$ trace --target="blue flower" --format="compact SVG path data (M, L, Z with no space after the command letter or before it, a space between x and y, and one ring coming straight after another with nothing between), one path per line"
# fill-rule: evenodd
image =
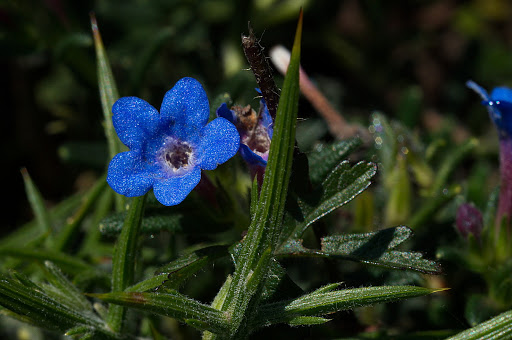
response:
M509 236L512 228L511 220L512 216L512 89L505 87L498 87L493 89L489 97L487 91L472 81L469 81L465 84L480 95L483 100L482 104L487 106L489 114L497 129L499 134L500 144L500 174L501 178L499 200L495 221L495 235L500 235L500 230L504 221L508 231Z
M169 206L181 203L201 179L201 170L212 170L235 155L239 148L240 138L235 126L223 118L217 118L207 124L209 116L209 103L205 92L200 83L192 78L183 78L170 90L166 93L159 113L156 109L145 101L136 97L125 97L118 100L113 106L113 125L120 139L130 150L116 155L111 161L108 168L107 182L115 192L130 197L141 196L153 188L156 198L163 204Z
M487 106L490 117L498 130L501 138L508 138L512 137L512 89L505 87L497 87L492 90L490 97L487 91L473 81L468 81L466 85L480 95L483 100L482 104Z
M245 107L239 106L233 106L230 110L224 102L216 111L218 117L225 118L235 125L240 135L241 142L239 151L243 159L247 162L250 167L265 167L267 163L273 131L273 122L265 102L262 98L258 115L249 105Z

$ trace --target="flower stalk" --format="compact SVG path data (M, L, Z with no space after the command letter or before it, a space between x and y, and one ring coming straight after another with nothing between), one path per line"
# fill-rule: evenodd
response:
M246 236L242 244L232 282L226 295L226 300L222 307L230 319L230 331L223 337L229 339L245 339L252 332L247 327L256 314L257 303L269 270L276 244L278 232L282 221L291 171L294 146L299 93L298 78L298 73L300 53L300 42L302 30L302 10L297 28L291 62L285 79L276 117L274 134L275 138L271 146L267 166L259 200Z
M500 143L500 170L501 180L499 201L497 213L496 230L496 235L498 235L502 225L505 225L507 229L507 235L510 239L510 220L512 212L512 138L501 138Z
M468 81L465 85L481 96L483 105L487 106L488 113L497 130L500 144L500 174L501 176L499 201L495 221L495 239L497 243L502 232L501 227L506 227L507 243L510 243L510 238L511 230L510 219L512 215L512 89L504 87L500 87L494 88L490 96L484 88L472 81Z

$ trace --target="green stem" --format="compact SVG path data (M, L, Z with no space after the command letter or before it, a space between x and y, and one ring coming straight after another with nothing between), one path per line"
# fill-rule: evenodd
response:
M121 292L132 284L134 280L135 266L137 254L137 243L144 210L146 195L140 197L136 197L132 199L123 227L115 248L112 263L112 292ZM125 307L117 305L110 305L107 318L107 321L111 329L116 332L122 332L125 315L126 311Z
M281 225L291 171L295 137L296 120L298 108L300 43L302 28L302 12L300 13L290 65L285 79L276 117L274 133L259 202L247 234L242 244L232 282L228 290L222 310L226 312L230 320L230 328L228 333L216 336L228 339L245 339L252 332L246 326L255 314L261 290L268 275L269 265L272 258L278 233Z

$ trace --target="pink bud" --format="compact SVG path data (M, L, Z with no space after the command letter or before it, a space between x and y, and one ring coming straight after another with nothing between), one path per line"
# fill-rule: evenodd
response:
M457 228L462 236L467 239L469 234L473 234L476 239L479 240L481 232L483 228L483 218L481 213L473 204L465 203L460 205L457 211L456 216L456 224Z

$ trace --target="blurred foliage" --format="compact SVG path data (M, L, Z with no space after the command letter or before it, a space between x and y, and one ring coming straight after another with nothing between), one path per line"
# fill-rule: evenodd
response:
M255 82L239 44L249 20L266 48L279 44L290 45L299 6L305 9L301 64L316 84L346 119L367 127L372 140L350 154L350 161L370 160L378 163L377 177L370 189L302 235L306 249L319 249L321 240L332 232L366 233L406 224L417 233L407 250L442 259L444 275L436 276L361 266L347 261L336 262L328 258L286 259L282 262L300 288L309 290L329 282L343 282L348 286L392 284L418 284L432 288L451 287L450 291L397 304L356 308L354 312L338 313L329 324L308 329L276 326L259 331L255 336L327 338L355 336L362 330L369 331L363 338L380 338L409 332L418 338L444 338L511 308L510 259L497 259L489 249L495 245L492 236L486 248L473 239L466 240L455 231L455 209L463 202L471 202L484 213L493 209L492 196L498 182L498 141L484 109L464 84L470 78L489 88L499 85L512 85L512 4L506 0L434 1L404 1L185 0L7 1L0 4L0 65L4 71L0 89L5 130L2 136L2 173L9 199L3 204L2 235L33 218L63 229L74 222L65 219L80 206L79 196L86 192L98 199L97 205L108 207L84 221L85 228L101 223L104 234L115 234L124 215L107 215L113 197L92 185L102 176L109 157L103 130L94 47L88 14L94 11L121 96L139 96L156 106L172 84L185 75L201 80L211 101L228 93L234 103L258 105L254 93ZM148 196L149 218L141 228L151 235L144 244L162 246L170 242L176 246L164 254L154 254L148 246L143 254L147 267L138 270L153 273L164 257L174 258L191 242L235 241L236 236L222 228L224 212L202 210L220 236L213 240L205 236L204 225L195 225L170 209L166 214L188 226L185 236L168 233L153 234L163 215ZM301 149L311 155L333 140L310 103L301 98L297 139ZM107 279L83 263L70 263L57 253L49 260L63 268L81 270L74 283L83 288L109 289ZM204 268L184 291L207 302L214 299L214 288L222 286L222 274ZM36 245L41 244L45 231L32 228L30 222L2 241L5 245L23 241ZM224 202L241 201L239 208L226 218L238 221L236 232L242 231L248 198L235 197L228 189L218 194ZM77 251L84 259L101 266L111 249L103 243L92 254L87 246ZM83 230L76 230L68 245L85 236L94 245L97 239L112 240L97 232L84 236ZM24 182L36 182L40 192L32 190L30 205L40 207L33 216L25 195ZM2 334L13 335L20 325L2 316ZM185 338L190 335L180 324L168 322L168 333ZM42 331L29 327L21 328L28 338L42 338ZM10 258L2 267L36 266ZM159 320L154 319L141 326L147 335ZM25 260L42 255L29 252L17 255ZM244 189L249 179L241 178L237 185ZM320 267L327 277L312 275ZM193 201L184 211L196 211ZM275 72L277 84L282 84L282 76ZM176 231L174 224L164 226L169 231ZM41 207L53 207L47 215ZM8 278L17 283L21 278Z

